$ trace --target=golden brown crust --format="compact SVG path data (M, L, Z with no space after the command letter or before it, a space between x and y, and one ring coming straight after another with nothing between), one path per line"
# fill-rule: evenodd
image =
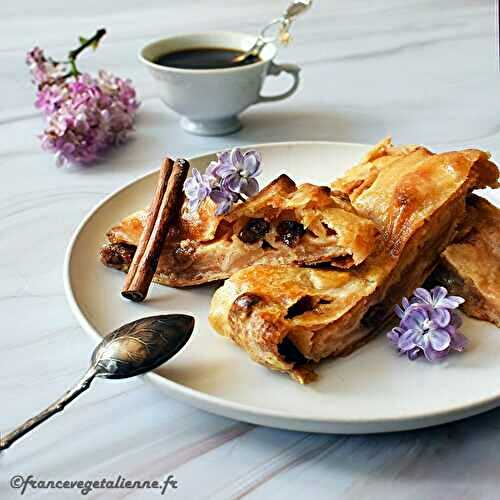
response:
M483 320L489 321L500 327L500 210L483 198L473 195L467 199L467 211L465 229L463 233L454 244L449 245L442 254L438 267L430 278L433 284L443 284L451 294L462 296L466 301L460 308L469 316Z
M215 216L213 202L207 199L197 212L190 213L185 205L179 227L172 231L163 249L155 278L157 282L172 286L188 286L226 278L238 270L249 265L263 263L313 265L320 264L340 268L348 268L361 264L374 249L377 237L377 230L372 222L345 208L349 202L332 196L329 187L304 184L298 187L288 176L283 174L247 202L238 204L225 216ZM141 211L128 216L106 233L111 244L137 245L146 219L147 211ZM240 234L254 221L260 221L268 226L263 235L254 240L247 240ZM298 224L297 235L287 233L288 221ZM105 264L107 260L101 256Z
M420 158L424 158L432 155L432 153L422 146L410 145L397 147L393 145L390 136L380 142L363 157L359 164L352 167L340 178L336 180L331 184L332 192L342 193L346 194L351 201L356 200L357 196L371 186L377 177L379 172L396 161L406 158L411 163L415 162Z
M383 234L392 252L397 255L416 228L432 215L432 210L446 201L461 183L465 182L471 165L477 162L482 165L481 176L478 188L488 185L495 187L497 183L498 173L489 161L489 154L478 150L466 150L459 152L451 152L434 155L424 148L413 146L395 149L387 138L367 155L362 162L348 171L344 177L332 183L332 189L343 192L348 195L356 212L372 220Z
M237 204L226 216L219 216L215 215L216 206L209 197L203 202L198 210L190 212L186 204L183 211L180 230L181 238L186 240L201 241L207 242L212 240L216 237L217 231L221 225L233 222L242 216L249 216L256 217L260 214L265 213L266 207L279 206L283 199L296 190L296 186L293 180L286 175L282 174L270 183L246 203Z
M353 199L355 210L373 218L385 237L373 253L358 267L345 272L333 270L303 269L291 266L252 266L236 273L213 296L209 320L216 331L230 338L245 349L254 360L275 370L289 373L296 379L294 371L302 366L300 361L289 359L280 352L280 342L290 341L306 360L317 361L325 357L345 355L366 341L390 316L394 305L420 285L432 271L445 247L455 238L465 212L465 198L472 189L496 184L498 169L489 161L486 153L474 150L433 155L422 147L394 148L385 143L369 158L378 165L358 169L364 181L358 184L352 171L348 172L349 182L336 181L334 187ZM238 297L244 294L259 297L259 302L254 305L244 318L238 315L234 305Z

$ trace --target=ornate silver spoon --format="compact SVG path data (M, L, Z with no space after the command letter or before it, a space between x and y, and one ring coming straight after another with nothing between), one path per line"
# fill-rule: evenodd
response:
M250 57L258 57L261 51L266 44L277 41L286 44L289 38L289 31L292 24L296 17L309 9L312 5L312 0L296 0L289 5L282 16L273 20L262 29L254 45L244 53L237 56L232 60L236 63L240 63Z
M6 449L18 439L55 414L62 411L68 404L89 388L91 383L95 377L114 379L129 378L153 370L171 358L182 349L191 336L194 326L194 318L190 316L181 314L170 314L143 318L124 325L107 335L95 349L92 356L90 368L76 385L55 402L40 413L0 439L0 450Z

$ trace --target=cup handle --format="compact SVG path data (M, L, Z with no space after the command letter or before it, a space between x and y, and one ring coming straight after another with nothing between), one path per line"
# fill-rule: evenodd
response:
M293 79L293 83L289 90L281 94L272 96L264 96L260 94L259 95L256 103L268 102L272 102L281 100L285 99L295 93L299 85L300 81L300 74L301 68L294 64L284 64L278 65L272 62L271 62L268 70L267 75L278 76L283 72L287 73L291 75Z

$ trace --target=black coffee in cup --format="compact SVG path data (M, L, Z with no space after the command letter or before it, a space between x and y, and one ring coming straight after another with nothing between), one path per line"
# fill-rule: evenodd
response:
M186 49L170 52L160 56L153 62L166 67L197 70L218 69L230 68L244 66L255 63L261 60L258 56L250 56L241 61L235 61L235 58L245 53L240 50L221 48L194 48Z

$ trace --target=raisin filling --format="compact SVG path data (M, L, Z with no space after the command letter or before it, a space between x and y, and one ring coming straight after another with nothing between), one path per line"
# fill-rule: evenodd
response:
M247 223L241 230L238 235L239 239L245 243L250 244L255 243L264 238L270 227L269 223L265 220L261 218L257 219L250 219Z
M282 343L278 345L278 350L280 355L288 362L298 364L304 364L308 361L306 359L294 344L286 337L282 342Z
M283 243L290 247L294 247L298 242L305 232L304 226L300 223L296 221L290 220L282 220L278 225L276 230L278 235Z
M312 310L314 307L313 300L311 296L306 295L300 299L288 309L287 315L284 318L289 319L303 314L308 311Z

